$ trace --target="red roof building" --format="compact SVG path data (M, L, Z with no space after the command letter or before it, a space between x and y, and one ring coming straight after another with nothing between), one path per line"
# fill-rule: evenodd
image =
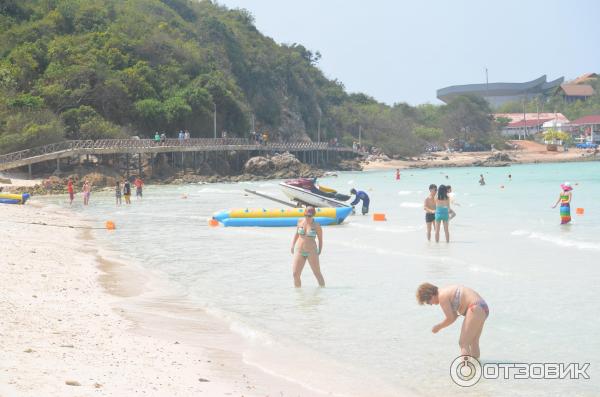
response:
M600 125L600 115L588 115L580 118L571 122L571 125L575 126L596 125Z
M536 118L534 119L520 120L512 122L502 128L502 135L506 137L514 137L523 138L542 132L544 123L551 120L554 120L554 118L543 118L538 119Z
M571 131L576 140L577 141L586 142L584 141L600 143L600 115L587 115L575 120L571 124Z

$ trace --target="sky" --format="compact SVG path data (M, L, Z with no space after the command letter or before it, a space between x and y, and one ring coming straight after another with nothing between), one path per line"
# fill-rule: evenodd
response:
M232 8L245 8L253 14L257 29L279 43L300 43L313 52L318 51L323 55L318 65L328 78L340 80L349 92L362 92L388 104L404 102L414 105L425 103L441 103L436 97L436 90L451 85L485 83L487 67L489 82L524 82L546 75L549 81L564 76L567 81L587 72L600 72L600 0L503 0L499 1L477 0L387 0L218 0L219 4Z

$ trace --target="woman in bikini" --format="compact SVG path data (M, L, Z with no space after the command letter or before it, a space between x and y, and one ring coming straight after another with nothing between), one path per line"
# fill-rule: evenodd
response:
M475 291L465 286L453 285L441 288L428 283L424 283L419 286L416 295L419 304L437 305L439 304L445 315L445 319L441 323L437 324L432 328L432 332L436 333L452 324L461 315L465 317L462 325L459 343L461 351L461 355L468 355L476 358L480 358L480 352L479 341L485 321L489 315L489 309L487 304L483 298Z
M323 244L323 239L322 228L318 223L314 221L314 216L316 212L314 207L310 206L306 208L304 219L299 220L292 243L291 251L294 256L293 265L294 287L301 287L301 274L307 259L320 287L324 287L325 283L320 269L319 256L322 250Z
M435 203L436 206L435 211L435 241L439 242L441 224L443 223L444 230L446 242L449 242L449 224L450 204L450 200L448 196L448 191L446 185L440 185L438 189L437 196Z

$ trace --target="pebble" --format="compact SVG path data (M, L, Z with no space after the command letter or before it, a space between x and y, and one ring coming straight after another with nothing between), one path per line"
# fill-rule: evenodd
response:
M78 382L73 380L69 380L65 381L65 384L71 386L80 386L82 385Z

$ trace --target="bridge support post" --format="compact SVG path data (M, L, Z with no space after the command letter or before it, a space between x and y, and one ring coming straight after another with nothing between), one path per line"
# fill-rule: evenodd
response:
M126 178L129 179L130 173L129 155L129 153L126 153Z
M138 174L141 179L142 173L142 153L138 153Z
M30 164L28 164L28 171L29 177L31 180L32 176L32 165Z
M57 158L57 164L56 171L57 173L61 171L60 168L60 158Z

